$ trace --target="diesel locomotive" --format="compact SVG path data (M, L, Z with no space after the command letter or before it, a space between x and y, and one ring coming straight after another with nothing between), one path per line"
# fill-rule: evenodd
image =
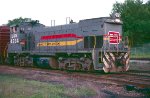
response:
M29 21L21 23L17 25L12 25L10 28L10 42L8 45L8 53L7 58L8 56L7 63L20 66L47 66L54 69L75 70L85 70L89 71L94 70L101 70L103 69L105 73L112 72L120 72L129 70L130 49L128 45L128 37L122 37L122 22L120 19L119 14L114 13L109 17L103 17L90 19L80 20L77 24L71 20L69 24L54 26L46 26L38 22L34 23Z

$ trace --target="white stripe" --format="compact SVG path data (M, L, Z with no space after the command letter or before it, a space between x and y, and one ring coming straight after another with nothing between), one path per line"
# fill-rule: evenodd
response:
M129 64L128 66L129 61L129 57L126 62L126 71L130 70L129 69Z
M110 62L110 61L109 57L106 53L105 56L109 62Z
M110 60L109 56L107 54L108 58L107 58L112 66L115 67L115 66L112 60ZM112 58L115 61L114 55ZM113 54L112 54L113 55ZM111 56L111 55L110 55ZM111 67L111 66L110 67Z
M104 72L106 73L110 72L108 71L110 70L104 67L103 68Z
M113 53L110 53L110 54L114 61L115 61L115 57L114 57Z
M104 58L103 57L103 61L106 68L110 68L109 64L108 64Z
M126 65L128 65L130 59L128 58L126 61Z
M124 57L126 60L126 58L128 55L128 53L126 53Z

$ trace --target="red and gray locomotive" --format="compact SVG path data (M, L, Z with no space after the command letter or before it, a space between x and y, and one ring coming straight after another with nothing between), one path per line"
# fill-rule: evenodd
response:
M45 26L39 23L27 22L20 23L19 25L14 25L10 27L10 42L8 46L8 63L21 66L34 66L32 65L41 66L48 66L51 68L57 69L76 70L85 70L89 71L94 70L104 70L104 72L114 72L127 71L129 68L129 56L128 37L122 37L122 22L118 16L119 15L115 13L108 17L104 17L89 19L81 20L77 23L72 21L68 24L56 26Z

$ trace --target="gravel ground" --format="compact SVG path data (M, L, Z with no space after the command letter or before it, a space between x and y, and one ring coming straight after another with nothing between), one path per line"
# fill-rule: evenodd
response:
M124 85L119 84L108 80L102 80L86 79L78 77L78 75L76 76L73 74L66 74L66 72L61 71L57 72L57 70L47 70L32 68L20 68L16 67L6 66L1 65L0 68L0 74L11 74L15 75L20 76L26 79L40 81L44 82L48 82L56 84L62 84L66 86L64 87L71 88L80 86L84 86L89 87L95 91L96 92L96 96L93 96L93 98L147 98L149 97L144 95L144 94L137 92L133 90L134 91L128 91L126 90ZM131 66L130 70L141 70L141 69L145 71L145 70L148 71L150 70L150 66L149 62L148 64L135 63L131 63ZM101 76L105 75L106 74L102 74ZM85 98L83 95L82 98ZM92 96L88 97L91 98L91 97ZM85 97L87 98L87 96Z

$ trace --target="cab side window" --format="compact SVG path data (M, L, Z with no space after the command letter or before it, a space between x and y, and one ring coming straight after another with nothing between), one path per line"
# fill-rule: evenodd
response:
M84 37L84 48L94 48L94 43L95 45L94 41L94 39L95 41L94 36L88 36Z
M103 44L103 36L88 36L84 37L84 48L102 48Z

